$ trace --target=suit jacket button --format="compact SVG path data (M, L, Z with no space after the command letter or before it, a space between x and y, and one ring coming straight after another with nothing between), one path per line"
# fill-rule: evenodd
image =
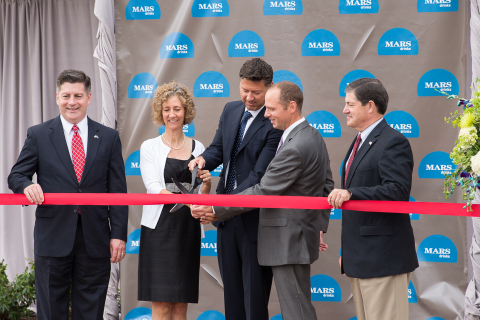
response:
M76 209L74 209L74 213L77 214L78 214L78 210Z
M77 192L77 193L81 193L83 190L82 189L78 189Z

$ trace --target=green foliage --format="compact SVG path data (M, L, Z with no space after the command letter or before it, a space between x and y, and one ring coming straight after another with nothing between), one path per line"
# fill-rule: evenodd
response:
M35 302L35 285L34 266L34 262L29 263L30 267L26 267L25 272L16 276L15 281L9 282L6 272L6 265L3 260L0 264L0 320L18 320L23 316L27 316L31 312L27 309L31 304Z

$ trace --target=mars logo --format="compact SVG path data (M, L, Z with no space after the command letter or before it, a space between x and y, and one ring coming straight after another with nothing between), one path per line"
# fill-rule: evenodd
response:
M406 112L401 110L396 110L398 111L393 111L389 113L384 117L389 126L398 131L402 133L408 138L419 138L419 126L416 120L413 116Z
M217 167L217 168L212 171L211 172L211 176L214 177L219 177L220 174L223 169L223 164L221 164L221 165Z
M345 90L348 84L349 84L355 80L366 77L371 78L375 78L375 76L371 73L365 70L359 69L351 71L344 76L341 81L339 87L339 94L342 98L346 96Z
M341 219L342 217L342 210L340 209L333 209L332 207L330 214L330 220L335 219Z
M321 133L322 137L341 137L341 127L339 122L337 118L331 113L327 111L319 110L321 111L315 111L306 117L307 122L313 127L317 129Z
M331 32L327 30L323 29L318 29L311 32L307 35L303 41L301 49L302 52L302 56L339 56L341 51L340 44L336 36Z
M445 236L441 235L432 235L423 240L418 247L417 252L418 260L421 261L432 262L455 263L457 262L458 253L455 245L450 239Z
M228 51L229 57L264 57L265 49L263 41L260 36L256 33L252 31L248 30L244 30L239 32L233 36L229 44Z
M162 43L160 53L160 58L193 58L195 50L192 42L189 37L183 34L178 32L174 32L167 36Z
M451 95L458 95L459 91L459 85L457 80L455 76L450 72L446 70L442 69L434 69L425 73L420 79L417 86L417 92L418 96L444 96L439 92L435 90L437 90L445 92Z
M409 214L411 220L413 221L414 220L419 220L420 214L412 213ZM416 202L416 201L411 195L409 198L410 203L411 202Z
M425 156L421 161L418 170L419 178L444 179L444 174L451 174L458 166L454 165L448 153L441 151L435 151Z
M195 133L195 127L193 121L192 123L183 125L183 133L188 137L194 137ZM164 127L163 125L159 127L159 135L162 135L165 131L165 125Z
M301 0L279 1L269 0L265 0L263 6L263 11L264 15L302 15L303 11L303 5Z
M208 71L201 74L195 81L193 89L193 93L195 97L229 97L230 93L230 87L228 81L221 73L214 71Z
M408 288L408 302L411 303L416 303L418 302L416 290L412 282L410 281Z
M191 11L194 18L199 17L224 17L229 16L229 5L227 0L194 0Z
M379 5L378 0L339 0L339 14L374 14L378 13L379 9Z
M357 317L353 317L348 320L357 320Z
M417 0L417 11L420 12L439 12L458 11L458 0Z
M289 81L294 83L299 86L302 91L303 91L303 87L302 83L300 79L297 75L290 71L286 70L278 70L274 72L273 80L274 84L282 81Z
M127 5L125 11L125 15L127 20L139 20L156 19L160 19L161 15L160 8L156 0L130 0Z
M199 315L200 316L196 319L199 320L225 320L225 316L220 312L215 310L208 310Z
M341 289L337 282L331 277L327 275L319 274L321 275L316 275L311 277L311 300L314 301L340 302L342 297Z
M124 319L125 320L152 320L152 310L148 308L143 307L140 307L133 309L129 312L127 314Z
M129 155L125 163L125 175L130 176L139 176L141 175L140 168L140 150L138 150Z
M205 237L202 239L201 244L201 256L217 256L217 231L213 230L210 230L205 232Z
M440 317L432 317L425 320L446 320Z
M269 320L283 320L282 314L278 314L274 316Z
M127 240L126 249L126 253L129 254L139 254L140 240L141 229L137 229L128 235Z
M402 28L394 28L384 33L380 39L378 45L378 55L418 55L418 42L415 36L409 30Z
M156 89L158 85L155 78L152 74L144 72L146 73L140 73L135 76L130 82L128 88L128 98L153 98Z

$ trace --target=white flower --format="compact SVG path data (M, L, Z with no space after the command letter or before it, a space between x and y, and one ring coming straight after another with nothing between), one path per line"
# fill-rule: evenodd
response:
M462 147L466 147L472 145L474 145L477 139L477 129L473 126L472 126L465 128L461 128L459 134L459 140L460 144Z
M475 156L471 157L471 167L475 175L480 175L480 152L478 152Z

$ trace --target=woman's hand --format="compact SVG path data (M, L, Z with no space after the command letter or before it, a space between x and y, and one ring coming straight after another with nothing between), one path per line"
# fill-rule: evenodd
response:
M204 194L208 194L210 193L211 185L211 175L209 171L207 170L198 170L197 175L202 179L203 183L201 190L201 193Z

